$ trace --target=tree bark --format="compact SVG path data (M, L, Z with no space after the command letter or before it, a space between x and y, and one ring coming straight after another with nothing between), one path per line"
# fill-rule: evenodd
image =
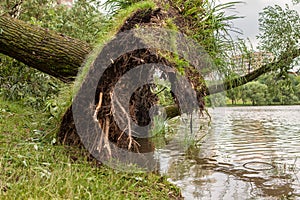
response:
M56 33L50 30L41 28L10 17L0 16L0 53L6 55L24 63L29 66L37 69L43 72L53 76L65 82L72 82L77 75L78 69L83 62L86 56L92 49L90 45L85 42L69 37L59 33Z

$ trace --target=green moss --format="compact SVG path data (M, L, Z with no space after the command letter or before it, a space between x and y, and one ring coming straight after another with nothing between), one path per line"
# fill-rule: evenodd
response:
M166 25L166 28L171 30L178 31L179 31L177 26L174 22L173 20L175 20L171 18L167 18L165 21Z
M120 11L115 17L115 28L117 28L117 30L123 25L127 18L128 19L134 13L139 10L155 9L156 5L153 1L143 1L134 4L126 9Z

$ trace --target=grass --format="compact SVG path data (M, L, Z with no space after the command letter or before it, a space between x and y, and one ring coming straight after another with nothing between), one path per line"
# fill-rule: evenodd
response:
M90 161L84 156L82 151L77 148L55 144L55 138L52 138L58 124L48 122L48 113L33 111L30 107L25 107L17 103L7 102L0 99L0 199L171 199L180 198L180 192L178 188L168 182L166 178L152 173L129 174L116 171L104 166L97 166Z

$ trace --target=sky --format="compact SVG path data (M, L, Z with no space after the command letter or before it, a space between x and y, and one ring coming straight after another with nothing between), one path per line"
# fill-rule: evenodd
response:
M281 6L281 7L285 8L285 4L288 4L290 8L296 10L300 13L300 4L296 5L291 4L292 0L243 0L244 3L240 4L238 4L234 10L227 10L228 15L229 14L235 14L240 16L244 16L244 18L235 20L233 21L233 25L238 28L242 30L243 36L239 35L239 37L244 38L249 38L254 48L256 47L259 41L256 38L259 32L259 23L258 21L259 17L259 13L263 11L263 7L264 8L270 5L272 5L271 6L276 4ZM217 0L222 3L231 2L234 0ZM236 34L232 33L232 35L235 39L236 35Z

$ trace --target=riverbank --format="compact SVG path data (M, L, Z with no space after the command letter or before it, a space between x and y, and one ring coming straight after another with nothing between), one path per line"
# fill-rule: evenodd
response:
M91 162L87 156L84 156L86 152L74 147L64 146L57 144L54 133L59 125L49 114L34 110L15 103L3 101L0 97L0 181L0 199L181 199L180 190L175 186L167 181L167 178L151 173L128 174L124 172L119 172L104 166L98 166L96 162Z
M300 105L300 102L289 104L274 103L270 104L265 103L259 104L257 104L253 105L252 102L248 101L244 103L240 100L238 101L234 104L231 104L233 103L229 100L226 101L226 106L229 107L237 107L244 106L242 107L247 106L285 106Z
M259 106L295 106L300 105L300 103L296 103L294 104L269 104L263 105L265 104L260 105L244 104L225 104L227 105L223 107L244 107Z

